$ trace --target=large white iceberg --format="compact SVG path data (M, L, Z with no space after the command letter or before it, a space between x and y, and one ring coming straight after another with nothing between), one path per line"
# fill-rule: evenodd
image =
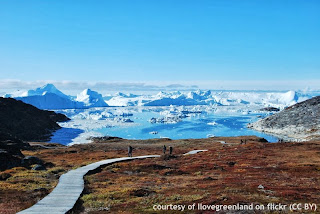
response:
M77 102L73 100L70 96L66 95L59 90L52 84L48 84L44 86L37 88L34 90L29 90L22 93L17 97L14 98L18 100L19 100L37 107L37 108L44 109L63 109L78 108L82 108L84 107L83 103Z
M25 97L16 97L15 99L19 100L37 107L37 108L44 109L67 109L82 108L84 107L83 103L77 102L70 99L71 98L62 97L53 93L46 93L42 95L27 96Z
M40 95L38 96L45 95L46 93L50 93L55 94L61 97L68 98L69 98L69 96L64 94L64 93L59 90L52 84L47 84L43 86L38 88L25 91L18 90L14 92L7 94L4 95L4 97L22 97L33 96Z
M66 95L59 90L52 84L47 84L34 90L29 90L27 91L25 96L29 96L44 95L47 93L49 93L57 95L61 97L69 99L70 97L67 95Z
M87 107L107 107L108 105L104 100L102 96L102 95L95 91L93 91L89 89L85 89L85 90L81 92L81 93L77 95L76 101L81 102Z

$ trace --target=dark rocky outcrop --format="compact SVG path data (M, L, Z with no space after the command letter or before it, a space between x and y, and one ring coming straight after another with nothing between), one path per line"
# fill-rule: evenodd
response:
M49 162L43 163L45 162L40 159L34 156L26 156L26 157L21 153L21 149L27 150L32 148L29 144L18 139L12 139L10 140L4 140L0 141L0 171L1 171L15 167L21 166L24 167L29 168L36 164L40 166L42 166L42 168L37 167L35 170L41 170L45 169L45 166L50 166L53 164Z
M264 111L268 111L273 112L273 111L277 112L281 110L280 109L275 107L266 107L259 110Z
M29 141L33 140L36 141L42 141L46 140L50 137L52 132L60 128L60 126L55 122L61 122L69 120L65 115L57 113L50 111L41 110L33 106L11 98L0 98L0 135L4 135L9 138L13 137L18 138L22 140Z
M155 194L156 193L155 191L143 188L139 188L141 189L137 189L130 192L130 195L133 196L139 197L143 197L147 196L151 194Z
M256 130L273 134L289 140L293 140L294 139L302 141L314 139L320 139L320 96L318 96L307 100L303 102L298 103L287 108L278 113L272 115L251 124L248 124L248 127Z
M98 143L111 142L120 141L123 139L119 137L108 136L104 136L102 137L90 137L87 139L94 141L92 142Z
M16 167L21 165L21 157L19 156L14 155L7 151L2 149L0 149L0 171L11 168Z
M21 152L20 149L25 149L30 147L31 146L27 143L22 142L21 140L12 138L11 140L0 140L0 171L3 170L14 167L21 166L21 160L22 160L24 156ZM0 139L4 136L2 135L1 135Z
M12 177L12 175L8 173L0 173L0 181L4 181L11 177Z
M21 162L23 164L21 165L28 166L35 164L42 165L43 165L43 161L40 159L34 156L27 156L23 158Z
M56 113L52 111L41 110L33 106L11 98L0 98L0 171L3 170L19 166L28 167L33 164L44 164L41 160L35 157L26 157L21 153L21 149L31 149L30 144L23 141L42 141L46 140L50 137L52 132L60 128L60 126L56 123L69 120L65 115Z

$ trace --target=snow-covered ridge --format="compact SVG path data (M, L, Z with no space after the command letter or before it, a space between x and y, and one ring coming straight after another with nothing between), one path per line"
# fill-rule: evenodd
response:
M237 91L212 91L208 90L204 91L200 90L187 92L172 91L174 92L160 92L154 95L142 95L126 94L119 92L113 95L103 96L97 92L89 89L86 89L78 94L76 98L65 94L59 90L52 84L48 84L44 86L33 90L12 92L14 93L5 94L4 97L13 97L42 109L57 109L80 108L115 106L168 106L172 105L179 106L195 106L199 105L218 106L260 105L266 107L273 106L281 109L313 97L307 94L294 91L282 92L263 92L249 91L245 92Z

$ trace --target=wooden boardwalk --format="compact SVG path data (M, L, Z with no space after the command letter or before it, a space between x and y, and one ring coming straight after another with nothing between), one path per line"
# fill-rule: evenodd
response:
M84 182L83 178L88 172L96 169L102 166L118 162L127 161L137 159L153 158L160 157L160 155L145 155L147 156L128 157L116 158L104 160L90 164L68 172L62 175L59 180L58 184L51 193L31 207L18 213L20 214L41 214L45 213L56 214L63 214L69 211L73 208L80 196L84 188ZM203 152L208 150L194 150L184 154L185 155L195 154L199 152Z
M88 172L96 169L101 166L123 161L127 161L137 159L151 158L160 157L160 155L146 155L148 156L127 157L117 158L104 160L90 164L68 172L60 177L58 184L51 193L31 207L18 213L23 214L41 214L45 213L56 214L63 214L67 212L72 209L80 196L84 188L84 182L83 178Z

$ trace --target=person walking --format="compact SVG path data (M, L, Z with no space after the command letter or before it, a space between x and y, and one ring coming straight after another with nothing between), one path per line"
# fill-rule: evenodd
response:
M129 146L128 149L128 157L132 157L132 155L133 147Z
M166 146L164 144L163 149L163 154L167 153L166 152Z
M171 145L169 148L169 155L172 155L173 151L173 147Z

